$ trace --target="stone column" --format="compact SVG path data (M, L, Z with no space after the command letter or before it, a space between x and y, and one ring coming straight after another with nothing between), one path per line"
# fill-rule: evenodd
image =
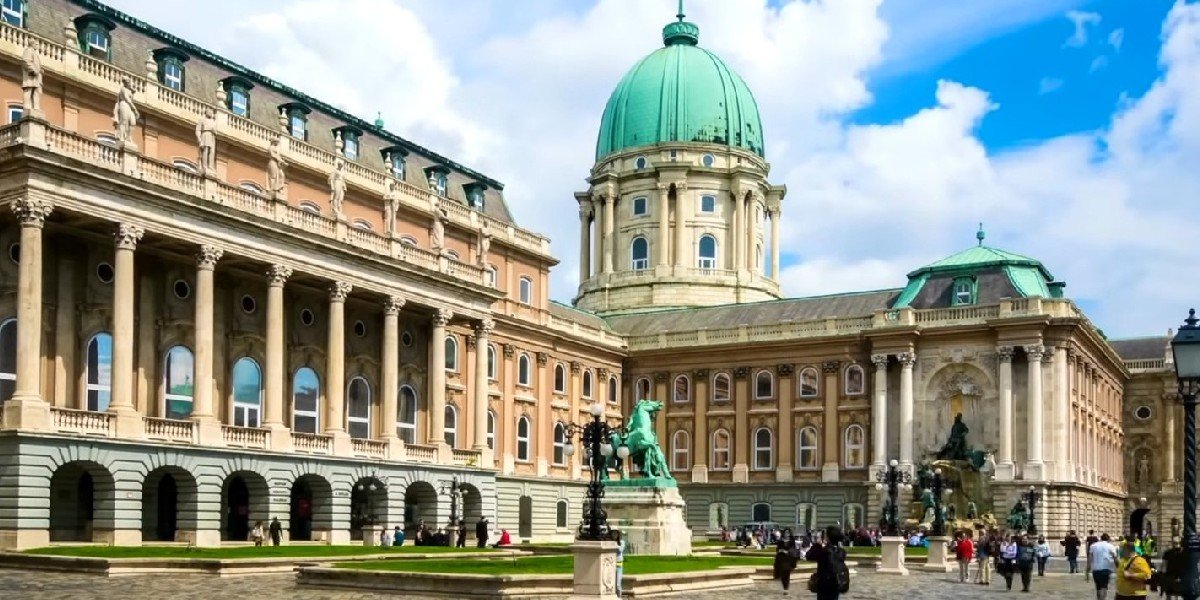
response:
M603 213L601 201L597 195L589 200L594 224L594 232L590 240L593 246L592 254L595 256L595 268L592 272L593 276L604 271L603 266L604 245L603 222Z
M54 208L50 202L26 196L14 200L11 207L20 224L20 252L18 270L17 312L16 377L13 397L4 404L3 426L10 429L50 429L52 425L49 405L41 396L43 268L43 231L45 220ZM131 402L131 394L126 392L126 403ZM131 375L131 361L128 370Z
M488 317L475 324L475 351L476 365L475 370L473 414L474 418L474 440L473 449L480 453L480 468L492 468L493 460L493 452L487 447L487 416L489 405L489 381L487 373L488 353L488 344L489 336L495 325L494 321Z
M776 482L791 482L794 477L794 465L796 433L794 429L793 409L794 389L794 365L786 363L777 366L777 388L779 408L779 416L777 436L776 477Z
M733 462L732 482L737 483L748 483L749 471L748 453L752 443L749 430L749 399L750 391L748 379L750 368L746 367L736 367L734 371L733 400L735 409L734 422L735 427L730 440Z
M669 265L669 223L668 219L669 211L669 202L670 184L658 183L659 197L657 214L658 224L658 239L655 250L656 254L656 265L664 268Z
M1042 359L1046 348L1040 345L1028 345L1024 347L1028 362L1027 419L1027 459L1023 475L1024 480L1039 481L1045 479L1043 455L1043 423L1044 403L1042 385Z
M327 342L326 397L326 433L335 437L335 444L349 445L344 420L344 408L346 387L344 362L345 356L345 302L353 288L350 283L338 281L329 286L329 318Z
M755 217L756 213L756 208L760 205L758 193L754 192L747 204L744 215L746 220L744 222L743 245L744 268L752 273L757 270L756 257L756 235L757 221Z
M900 394L900 417L899 421L900 437L900 462L902 467L911 472L914 462L914 433L913 410L914 395L913 368L916 361L916 355L912 351L896 355L901 365Z
M210 245L202 245L196 255L197 266L195 287L194 314L194 400L191 418L201 423L201 442L211 439L215 442L220 440L220 429L213 409L214 313L214 274L215 266L224 253L221 249Z
M591 210L587 202L581 200L579 213L580 217L580 274L579 278L581 283L591 277L591 261L590 250L591 246L590 233Z
M614 197L609 194L605 194L602 199L604 210L604 252L603 256L604 264L604 272L609 273L613 272L613 268L615 249L615 240L613 235L614 227L613 219L614 205Z
M1014 419L1012 377L1012 361L1014 349L1010 346L1003 346L996 348L999 361L999 402L1000 406L999 451L995 476L998 481L1011 481L1015 476L1015 466L1013 460L1013 425Z
M733 248L733 261L732 268L736 270L741 270L745 265L744 253L745 207L746 201L741 189L735 187L734 204L734 217L731 227L731 239L727 241L727 245Z
M113 299L113 335L110 412L116 415L117 435L121 437L140 436L143 430L143 423L133 404L134 313L135 278L134 269L134 251L145 231L138 225L118 224L115 241Z
M693 384L696 391L693 402L694 406L692 436L692 460L691 483L707 483L708 479L707 420L707 406L711 398L709 374L707 370L702 369L693 372Z
M381 356L381 400L380 438L388 442L390 455L399 458L400 448L397 432L397 418L399 387L399 314L406 302L404 298L399 296L389 296L385 301L384 309L383 332Z
M1165 416L1164 445L1164 469L1162 480L1166 483L1174 483L1176 470L1175 463L1175 430L1176 396L1170 394L1164 398L1163 404Z
M79 394L76 377L78 322L77 294L78 268L76 257L64 252L58 258L55 318L54 325L54 364L53 381L54 391L53 406L87 410L87 394Z
M1070 429L1069 415L1070 409L1070 402L1068 394L1068 349L1064 346L1059 346L1054 349L1052 357L1052 370L1053 382L1052 409L1054 424L1047 441L1054 448L1055 468L1052 476L1063 481L1071 480L1072 467L1069 453Z
M770 213L771 225L771 235L770 239L771 247L771 278L777 281L780 280L780 226L781 211L777 209Z
M686 183L680 182L675 184L676 189L674 238L675 244L675 258L674 263L682 275L691 263L687 258L692 254L688 251L686 219L688 212L687 208L689 204L686 197Z
M823 376L822 387L824 402L822 441L823 450L822 482L838 482L840 478L840 456L839 447L841 439L838 420L838 402L840 394L838 379L840 364L836 361L828 361L823 364Z
M444 431L445 427L445 348L446 326L453 316L452 310L441 308L436 310L431 320L432 330L430 343L429 376L430 387L429 396L429 443L437 447L441 457L448 462L451 452L445 441Z
M872 424L873 436L873 449L872 472L877 472L887 464L887 369L889 354L874 354L870 357L875 367L873 414Z
M276 264L269 267L266 273L268 280L266 315L266 351L264 375L264 427L270 430L270 441L272 449L286 451L290 449L290 436L288 424L284 422L283 409L287 377L285 367L286 357L284 311L284 288L286 281L292 276L292 268L282 265Z

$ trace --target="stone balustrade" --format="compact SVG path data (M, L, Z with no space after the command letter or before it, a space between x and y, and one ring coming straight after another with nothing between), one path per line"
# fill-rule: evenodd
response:
M114 435L113 426L113 415L105 412L98 412L54 407L51 410L53 418L53 426L56 431L67 433L74 433L88 435L97 435L107 437Z
M452 458L451 462L456 465L471 466L477 465L479 461L480 453L474 450L459 449L452 449Z
M232 426L224 425L222 428L222 438L226 446L233 447L256 449L264 449L268 447L268 432L264 429Z
M151 417L143 417L145 439L177 443L198 444L196 422L188 420L180 420Z
M412 444L405 444L405 458L410 461L415 462L420 462L431 463L436 462L436 449L432 446Z
M333 440L331 436L323 434L313 434L297 432L292 431L291 434L292 447L297 452L312 454L333 454Z
M1125 368L1131 372L1161 371L1173 367L1168 365L1165 358L1155 358L1153 359L1133 359L1124 361Z
M351 444L354 455L361 457L380 459L387 458L388 450L388 446L387 442L380 440L353 438Z

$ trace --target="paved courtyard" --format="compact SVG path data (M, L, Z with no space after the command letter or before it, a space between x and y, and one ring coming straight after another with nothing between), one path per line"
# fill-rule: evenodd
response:
M342 591L296 586L291 575L264 575L227 578L186 575L141 576L117 578L0 569L0 596L25 600L155 599L208 600L215 598L252 598L256 600L361 600L397 597L389 594ZM915 572L908 577L885 576L867 572L856 575L852 581L852 591L845 598L873 599L919 598L923 600L966 600L1005 597L1003 579L996 578L991 587L957 583L955 574L938 575ZM1019 594L1019 581L1014 582L1016 589L1010 593L1024 600L1079 598L1094 598L1091 585L1080 576L1053 573L1043 578L1035 577L1032 594ZM763 582L753 587L734 591L692 594L688 597L707 600L760 600L765 596L781 596L779 584ZM788 595L799 598L812 598L804 588L802 578Z

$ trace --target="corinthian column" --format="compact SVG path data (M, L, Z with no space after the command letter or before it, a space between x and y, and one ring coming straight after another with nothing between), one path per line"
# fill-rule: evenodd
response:
M610 194L606 193L603 197L604 217L604 269L607 274L613 272L613 266L615 250L615 240L613 236L614 226L613 220L614 208L614 197Z
M591 210L588 202L581 200L579 209L580 223L580 274L579 278L581 283L590 278L591 274L591 261L590 250L591 246L590 231Z
M286 387L284 329L284 285L292 274L292 268L277 264L269 267L266 273L268 281L266 316L266 355L264 375L264 426L271 431L271 448L277 450L287 450L290 446L290 436L283 418L284 395Z
M145 231L139 226L119 223L115 238L113 304L112 322L113 326L113 335L110 412L129 418L118 419L118 427L126 426L132 435L138 433L141 421L133 405L134 298L134 251Z
M382 398L381 407L382 415L380 420L381 426L380 438L390 442L397 439L397 409L399 390L399 314L406 302L404 298L397 296L391 296L386 299L384 310L383 337L381 358L382 364L381 392Z
M872 471L877 471L887 463L887 410L886 406L887 398L887 367L889 358L888 354L876 354L871 356L872 363L875 365L873 414L872 432L874 433Z
M1044 479L1043 445L1043 417L1044 407L1042 377L1042 359L1046 349L1040 345L1028 345L1024 347L1027 357L1028 364L1027 425L1027 459L1023 479L1028 480L1039 481Z
M345 354L345 337L344 318L345 302L354 287L346 282L335 282L329 286L329 318L327 342L326 423L326 432L340 438L345 434L344 418L345 376L344 362Z
M481 462L480 466L484 468L490 468L492 453L487 450L487 417L489 402L489 382L487 370L488 360L488 342L490 333L494 328L494 321L490 319L483 319L475 325L475 355L476 359L474 385L473 427L474 433L474 440L473 449L480 452Z
M771 236L770 240L771 246L771 278L778 282L780 279L780 230L779 222L781 217L781 212L778 207L770 213L771 225Z
M733 250L733 269L738 270L743 269L745 264L744 251L745 245L744 238L746 214L745 207L746 201L741 189L735 188L733 201L734 207L734 218L731 224L731 238L727 243Z
M907 352L896 355L901 365L900 396L900 462L903 468L910 471L914 461L914 433L913 410L914 394L913 369L916 359L915 353Z
M430 389L429 394L429 442L439 448L447 446L444 439L445 421L445 348L446 326L453 316L453 312L443 308L436 310L431 320L432 330L430 343L429 374ZM449 454L448 449L443 451L445 456Z
M669 206L670 184L658 183L659 199L657 210L658 230L658 238L655 250L656 258L656 265L666 268L669 264L669 222L668 218L669 210Z
M1010 346L1003 346L996 348L999 361L999 396L1000 412L999 455L997 459L996 480L1011 481L1015 475L1015 467L1013 461L1013 423L1014 419L1012 379L1012 361L1014 349Z
M222 249L209 245L202 245L198 251L196 257L197 263L195 301L194 306L194 342L195 346L194 383L194 401L192 417L197 420L215 420L212 402L213 394L213 362L214 356L213 335L214 272L216 263L223 255Z
M689 266L696 266L689 261L690 253L688 249L686 219L688 212L688 201L686 197L686 183L680 182L675 184L676 190L675 213L675 259L674 264L681 269Z
M13 201L11 207L20 224L20 251L18 271L16 369L15 389L12 398L4 404L3 424L6 428L49 429L51 425L48 404L41 398L41 359L43 262L42 257L43 249L42 236L45 220L53 209L53 204L43 200L24 196ZM127 393L127 401L132 401Z

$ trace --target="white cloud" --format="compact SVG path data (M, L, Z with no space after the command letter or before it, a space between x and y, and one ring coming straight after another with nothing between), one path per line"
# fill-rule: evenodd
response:
M1073 10L1066 12L1066 17L1072 22L1074 27L1072 35L1063 43L1064 47L1083 47L1087 43L1089 26L1094 26L1100 23L1101 17L1098 13Z
M1125 32L1123 28L1117 28L1110 32L1107 39L1109 45L1119 52L1123 44Z
M1109 59L1105 56L1101 55L1094 58L1090 64L1089 69L1089 73L1094 73L1107 67L1109 63Z
M1038 88L1038 94L1041 95L1052 93L1063 87L1064 83L1063 79L1048 77L1044 77L1039 81Z

